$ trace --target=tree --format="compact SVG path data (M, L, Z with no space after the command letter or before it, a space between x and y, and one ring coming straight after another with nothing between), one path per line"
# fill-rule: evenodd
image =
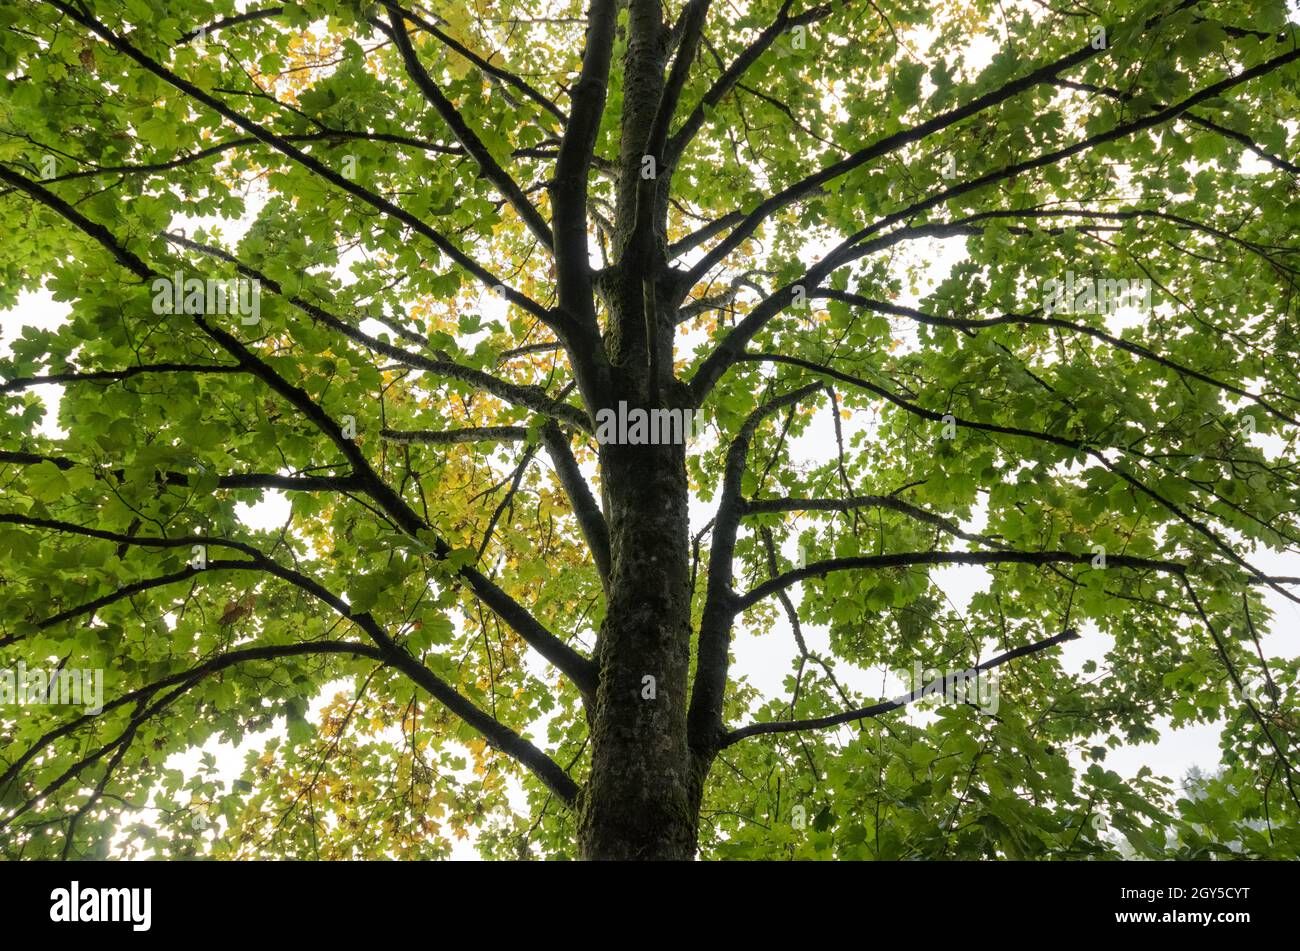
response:
M0 183L8 228L1 307L42 286L70 310L61 327L22 330L3 362L0 651L10 670L103 673L102 711L13 700L0 709L0 817L5 855L440 856L472 825L485 855L590 857L1074 857L1118 854L1097 816L1146 856L1300 853L1294 750L1297 661L1263 652L1271 605L1300 599L1260 558L1297 551L1297 373L1296 30L1278 0L1115 0L1099 9L1058 3L638 0L535 4L321 0L237 7L231 0L36 0L0 8ZM1172 727L1223 720L1224 770L1194 803L1148 769L1127 781L1102 765L1108 749ZM730 667L758 636L793 639L787 696L765 695ZM894 703L851 684L851 670L934 668ZM947 597L944 566L982 569L981 588L962 610ZM952 686L952 670L1000 679L995 711ZM227 784L212 753L217 741L249 743L245 772ZM955 700L912 722L896 713L931 686ZM244 505L287 497L278 528L257 527ZM57 433L42 430L41 384L62 386ZM1061 648L1079 638L1099 657L1071 670ZM955 262L932 283L922 265L941 246ZM188 776L170 756L202 750Z

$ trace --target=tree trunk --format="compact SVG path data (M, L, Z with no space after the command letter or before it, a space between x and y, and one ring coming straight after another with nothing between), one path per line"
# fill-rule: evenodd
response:
M687 730L691 628L690 547L685 442L667 445L604 445L601 449L601 472L610 540L610 571L606 612L594 654L601 675L591 718L592 771L578 803L580 856L586 859L689 860L695 856L702 777L694 765ZM642 409L686 408L689 395L671 371L674 320L670 277L666 264L666 216L656 220L661 169L646 166L645 158L663 160L662 142L652 141L662 97L669 37L660 0L633 0L628 5L619 169L613 250L619 264L596 282L609 314L603 348L612 373L601 397Z
M690 633L689 528L684 445L606 445L601 452L611 538L612 569L608 607L597 646L601 677L592 720L592 769L579 809L579 847L584 859L691 859L696 849L699 790L687 742L686 721Z

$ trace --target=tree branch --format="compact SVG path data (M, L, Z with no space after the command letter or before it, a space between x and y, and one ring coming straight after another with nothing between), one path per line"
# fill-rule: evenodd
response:
M681 126L670 138L665 149L665 160L670 164L675 164L705 122L707 110L717 106L736 85L744 74L781 35L796 26L811 24L832 13L836 6L831 3L821 4L793 17L788 14L794 0L784 0L775 20L726 68L688 115Z
M408 73L417 87L446 123L454 135L477 164L484 177L493 184L519 215L531 233L549 250L553 250L553 239L550 228L511 176L495 159L479 137L470 127L451 101L447 98L422 65L410 41L403 18L405 14L390 6L389 13L392 37Z
M776 291L753 309L699 366L690 384L694 399L701 400L726 370L736 361L750 340L795 298L795 288L814 289L832 272L874 250L861 248L866 238L886 227L904 220L966 193L1041 167L1051 165L1099 145L1125 137L1171 120L1201 102L1211 99L1236 86L1300 59L1300 47L1233 75L1200 90L1175 105L1061 148L954 185L882 218L845 239L805 274L803 278Z
M444 445L479 442L516 441L526 440L528 433L527 427L503 425L493 426L467 427L440 431L430 430L402 430L382 429L380 435L384 439L401 444L421 444Z
M341 451L362 483L367 494L411 537L419 538L422 532L430 533L429 527L399 494L379 476L354 441L347 437L338 423L322 410L305 390L289 382L236 338L199 315L193 315L194 323L234 357L239 365L258 378L311 421ZM598 673L595 664L559 639L498 586L471 566L462 566L458 574L468 582L473 592L534 648L570 678L587 697L593 695ZM121 265L145 281L160 276L139 257L119 242L104 226L91 221L53 193L0 165L0 180L8 181L55 211L104 246ZM453 550L441 536L433 535L434 556L444 560Z
M741 488L753 436L764 419L822 389L822 383L812 383L768 401L751 412L732 441L728 450L710 549L706 597L698 634L697 666L688 713L688 732L692 749L706 754L713 748L722 726L722 705L728 673L732 622L737 612L732 586L736 537L744 509Z
M696 283L711 269L754 233L762 222L777 211L811 194L830 181L864 164L918 141L1018 95L1040 84L1051 81L1061 72L1086 61L1103 52L1088 45L1035 70L963 105L878 140L847 157L791 185L760 203L716 246L712 249L687 273L684 283L688 287Z
M725 748L751 736L786 733L831 727L861 719L876 717L901 708L914 701L942 690L945 679L940 678L896 699L861 708L823 717L810 719L756 723L726 733L721 740L721 747ZM1039 652L1079 637L1076 631L1069 629L1053 637L1010 650L972 668L975 673L993 669L1017 658Z
M1226 127L1193 113L1188 113L1184 118L1189 122L1236 142L1265 161L1293 175L1300 175L1300 167L1268 151L1248 135ZM1095 93L1122 102L1131 101L1135 96L1117 89L1058 78L1054 83L1062 87ZM1164 108L1164 104L1154 103L1154 108Z
M732 614L738 614L762 600L803 580L822 577L835 571L908 567L916 565L975 565L1020 564L1037 565L1090 563L1096 556L1093 552L1080 553L1061 551L1019 551L1004 548L996 551L954 551L902 552L828 559L790 570L736 597L732 604ZM1106 566L1127 567L1167 572L1181 576L1188 567L1175 562L1107 553Z
M202 569L190 567L168 574L138 581L119 587L110 593L59 612L35 623L37 629L42 630L79 617L93 614L104 607L142 592L198 577L210 571L241 570L264 571L263 566L255 561L212 559ZM0 647L22 640L22 636L14 635L0 640Z
M181 235L163 232L167 240L200 253L231 263L239 273L256 280L312 318L364 346L413 368L467 383L508 402L566 422L588 431L593 428L587 414L577 407L551 398L541 387L514 383L445 358L433 359L375 338L314 303L299 296L286 294L279 282L220 248L200 243Z
M103 39L115 49L127 56L149 72L206 106L259 140L269 145L332 184L408 226L429 240L443 253L489 288L503 288L506 297L560 333L567 329L567 322L561 315L549 310L527 296L513 289L454 245L449 239L409 212L338 173L276 134L267 130L193 84L175 74L136 48L92 16L61 0L44 0Z
M581 532L595 563L603 583L608 584L612 564L608 526L601 509L580 470L570 447L569 438L553 423L548 422L541 430L542 441L551 459L561 485L569 499Z
M160 691L172 687L178 688L161 701L133 717L127 729L131 730L159 712L206 677L245 662L317 654L346 654L383 660L381 651L365 643L332 641L319 641L308 643L253 647L229 652L176 674L166 677L105 703L99 714L84 714L42 735L0 775L0 791L7 791L17 779L23 767L50 744L95 720L105 712L133 703L142 704ZM0 821L1 829L23 814L39 799L58 790L86 767L108 753L122 742L125 732L117 740L102 747L80 760L18 809Z
M535 772L544 783L567 803L572 803L578 788L562 769L532 744L478 708L416 659L406 648L396 643L368 612L355 612L348 604L310 577L279 564L254 547L241 542L208 536L176 538L130 536L55 520L10 514L0 514L0 524L14 524L75 534L141 547L182 548L198 546L223 547L244 553L261 569L304 590L365 631L380 649L380 659L400 670L430 693L452 712L476 729L491 743ZM6 783L21 762L0 778L0 789Z
M521 77L489 62L421 16L389 0L380 0L390 12L396 12L472 63L484 73L513 86L564 124L568 118L562 109L554 102Z
M842 498L783 498L746 500L742 502L744 515L796 511L824 511L841 512L866 507L885 508L937 527L958 538L992 547L1007 547L987 537L963 531L958 524L948 519L892 496L861 495Z
M14 392L34 386L84 381L93 382L112 382L124 380L144 373L205 373L224 374L245 372L239 365L221 365L174 363L161 363L137 365L121 370L71 371L40 376L10 378L0 386L0 393Z
M237 473L218 476L217 489L272 489L284 491L352 491L364 488L364 482L356 475L338 476L296 475L290 476L271 473ZM101 479L109 475L121 480L125 470L100 467L66 457L16 451L0 450L0 463L14 464L28 466L48 462L65 471L79 467L90 469L95 478ZM162 484L185 486L193 484L199 476L176 472L163 472L159 477Z
M1272 404L1261 396L1234 384L1222 381L1157 353L1139 344L1119 338L1101 329L1053 317L1039 316L1035 314L1011 314L985 319L952 318L927 314L914 308L871 299L859 294L822 288L810 296L839 300L874 311L908 318L928 325L964 329L977 329L1010 324L1026 326L1048 326L1083 334L1102 341L1115 348L1145 359L1190 378L1252 401L1281 421L1300 427L1300 420Z
M934 422L954 421L956 425L986 432L1023 437L1051 444L1091 457L1110 472L1155 501L1181 521L1206 538L1231 561L1247 572L1257 582L1267 584L1288 600L1300 603L1300 598L1283 588L1236 553L1234 549L1207 525L1189 515L1172 502L1105 457L1104 453L1085 441L1043 432L964 419L953 414L943 414L920 406L866 380L800 358L771 353L742 355L743 360L763 361L798 366L868 390L910 413ZM1121 452L1133 454L1123 447L1118 447Z
M229 26L260 19L270 18L280 15L284 10L283 5L267 8L247 11L217 20L200 28L194 29L182 34L176 45L186 44L201 35L209 35Z
M580 74L571 94L571 111L561 141L553 179L550 185L559 304L561 308L576 316L577 322L598 340L599 332L595 310L588 238L587 208L588 182L597 136L606 102L618 8L616 0L589 0L586 39ZM579 373L579 383L588 399L588 405L598 405L606 384L592 379L583 357ZM591 348L593 368L604 366L602 347Z

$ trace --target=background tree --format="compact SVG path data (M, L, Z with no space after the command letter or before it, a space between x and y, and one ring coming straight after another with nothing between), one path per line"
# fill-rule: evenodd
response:
M1261 552L1296 552L1297 530L1296 122L1297 32L1277 0L1120 0L1095 6L1050 2L511 2L23 0L0 7L0 198L7 221L2 307L43 286L71 312L62 326L14 335L0 387L0 655L4 664L105 670L103 713L15 704L0 708L0 841L5 855L440 856L472 825L487 855L671 858L702 856L1024 857L1116 854L1115 828L1143 855L1297 855L1296 662L1260 650L1273 598L1297 601L1294 584L1257 565ZM847 680L850 670L912 666L1003 670L997 714L954 703L913 724ZM1175 725L1224 720L1223 768L1194 801L1148 770L1127 781L1103 766L1108 746L1156 739L1162 717ZM597 412L618 407L700 410L707 428L692 444L635 445L595 439ZM260 313L164 312L154 284L175 276L259 281ZM1095 307L1054 308L1045 281L1150 281L1152 313L1122 329ZM794 639L788 696L766 696L728 671L748 632ZM932 572L946 565L983 566L988 581L960 612ZM931 284L916 263L939 238L960 244L959 262ZM278 529L255 528L242 507L274 492L290 499ZM249 740L241 779L221 781L212 743ZM37 384L62 385L55 436L43 429ZM1072 671L1059 647L1078 635L1103 659ZM828 629L830 652L809 649L808 625ZM168 757L206 747L189 776Z

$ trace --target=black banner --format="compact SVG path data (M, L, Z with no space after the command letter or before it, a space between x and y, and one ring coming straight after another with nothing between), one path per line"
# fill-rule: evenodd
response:
M865 915L890 934L920 942L973 939L976 925L986 938L1135 933L1181 940L1193 931L1227 940L1262 927L1272 932L1294 921L1295 866L1288 863L944 863L854 864L700 863L675 865L493 864L481 863L12 863L0 865L5 934L37 932L84 938L100 933L128 943L155 938L340 938L373 934L403 920L469 924L487 914L494 936L548 922L560 931L578 930L587 914L623 916L635 934L662 928L666 937L702 915L732 933L842 922L858 931Z

